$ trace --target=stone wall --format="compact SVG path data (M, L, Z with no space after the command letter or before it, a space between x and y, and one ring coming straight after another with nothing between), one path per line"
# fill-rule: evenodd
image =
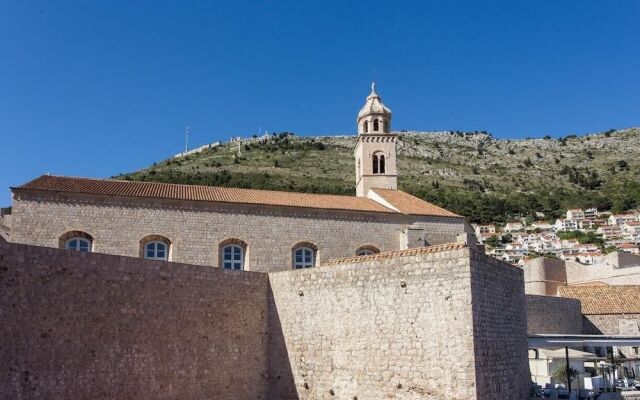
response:
M272 380L271 397L281 399L493 399L501 398L526 399L529 380L522 270L466 248L428 254L389 258L372 257L364 260L300 271L277 272L269 274L273 298L271 309L272 326L279 326L272 337L270 368ZM473 268L469 254L474 253Z
M583 333L586 334L611 335L631 335L640 336L640 314L606 314L602 315L583 315Z
M318 264L329 258L353 256L359 247L365 245L373 246L382 251L399 250L402 232L406 227L417 222L426 227L426 239L430 245L455 241L456 236L465 231L465 222L463 218L421 217L390 213L324 211L311 209L257 206L231 204L123 198L104 196L49 194L38 195L21 192L14 195L11 241L42 246L59 247L59 238L68 231L84 231L93 237L94 252L139 257L142 238L151 235L161 235L171 240L170 261L192 264L218 266L219 244L228 239L239 239L247 244L245 270L266 272L292 268L292 248L297 242L312 242L318 249Z
M522 269L477 251L471 251L471 293L473 320L473 343L475 359L475 383L478 399L528 399L530 380L527 352L528 346L526 334L527 326L523 274Z
M526 328L522 270L458 244L376 255L310 269L263 274L92 253L85 253L0 242L0 399L54 398L59 399L106 398L147 399L364 399L525 399L528 383Z
M603 258L602 262L594 265L584 265L574 261L566 261L567 280L569 284L601 282L610 285L640 285L640 256L621 252L610 253L610 254Z
M583 315L583 334L611 335L640 336L640 314L605 314L603 315ZM635 350L628 346L621 346L617 348L626 356L630 357L636 355Z
M621 252L614 252L604 257L600 263L592 265L585 265L571 260L565 261L541 257L527 261L524 266L525 276L525 290L527 294L555 296L558 292L558 287L565 285L603 283L610 285L630 285L640 284L640 256Z
M582 334L582 322L581 305L579 300L567 298L550 296L526 295L527 315L527 330L529 334Z
M525 292L528 294L547 296L553 296L557 295L557 290L558 286L566 285L567 279L567 274L565 264L562 260L539 257L538 258L527 260L523 268L524 272L525 288Z
M1 399L266 399L268 367L268 280L265 274L224 270L213 268L12 244L0 241L0 391Z

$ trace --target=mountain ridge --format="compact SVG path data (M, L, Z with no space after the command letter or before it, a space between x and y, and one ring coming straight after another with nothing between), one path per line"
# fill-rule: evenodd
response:
M485 132L442 131L438 132L398 131L397 151L400 189L464 216L473 222L504 222L515 217L542 218L550 219L559 216L568 208L592 206L619 211L640 206L640 128L629 128L579 136L571 135L560 138L497 139ZM355 135L299 137L287 131L264 138L256 137L207 147L196 153L168 159L141 170L116 176L120 179L195 184L333 194L355 194L353 149L355 144Z

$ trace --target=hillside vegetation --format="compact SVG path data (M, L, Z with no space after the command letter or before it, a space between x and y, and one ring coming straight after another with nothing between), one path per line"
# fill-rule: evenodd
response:
M469 218L473 222L503 222L517 216L537 218L536 212L542 212L549 219L559 216L568 208L596 206L600 209L625 210L640 205L640 129L634 128L581 136L572 135L559 139L499 140L481 132L398 132L399 188ZM262 141L255 139L213 147L192 155L169 159L142 170L117 176L121 179L336 194L355 194L353 147L355 143L355 136L298 137L290 133L280 133Z

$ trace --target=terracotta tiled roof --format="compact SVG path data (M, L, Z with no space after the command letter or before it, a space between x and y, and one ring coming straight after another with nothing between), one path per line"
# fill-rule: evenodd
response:
M330 260L328 262L322 263L322 266L331 265L365 262L369 261L380 260L407 256L411 256L460 249L466 247L466 243L456 242L454 243L442 244L438 245L395 251L381 253L363 256L348 257Z
M588 286L608 286L607 284L601 281L592 281L591 282L587 282L573 283L568 285L571 286L577 286L581 287Z
M640 285L612 285L608 286L566 286L558 288L560 296L568 298L574 298L581 301L582 313L586 315L609 314L640 314Z
M370 189L402 213L414 215L427 215L451 217L461 217L456 214L430 203L404 192L395 190L383 189Z
M115 180L105 180L44 175L13 190L31 190L102 195L169 199L229 203L236 203L326 209L390 213L395 212L370 199L361 197L287 192L247 189L191 185Z
M13 190L30 190L115 196L168 199L213 202L250 204L338 210L390 213L397 212L369 198L362 197L303 193L191 185L84 178L44 175ZM403 192L391 190L374 189L382 198L402 213L406 214L460 217L455 214Z

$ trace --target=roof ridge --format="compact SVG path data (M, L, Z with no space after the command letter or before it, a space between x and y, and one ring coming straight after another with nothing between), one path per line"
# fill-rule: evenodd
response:
M216 188L234 190L260 192L283 193L310 196L331 196L343 198L356 198L356 196L333 194L314 193L264 189L244 188L224 186L218 186L195 184L190 184L166 182L144 181L138 181L121 179L107 178L98 178L74 176L57 175L49 174L44 174L18 187L11 187L11 189L21 189L32 190L34 189L23 187L42 178L50 177L55 178L69 179L102 182L118 182L126 184L155 185L162 186L211 188ZM46 189L35 189L38 190L48 190Z
M43 175L18 187L12 187L12 190L27 190L105 195L139 198L157 198L179 200L276 206L365 212L396 213L396 212L368 198L344 195L294 192L215 186L182 184L172 183L133 181L110 179Z

